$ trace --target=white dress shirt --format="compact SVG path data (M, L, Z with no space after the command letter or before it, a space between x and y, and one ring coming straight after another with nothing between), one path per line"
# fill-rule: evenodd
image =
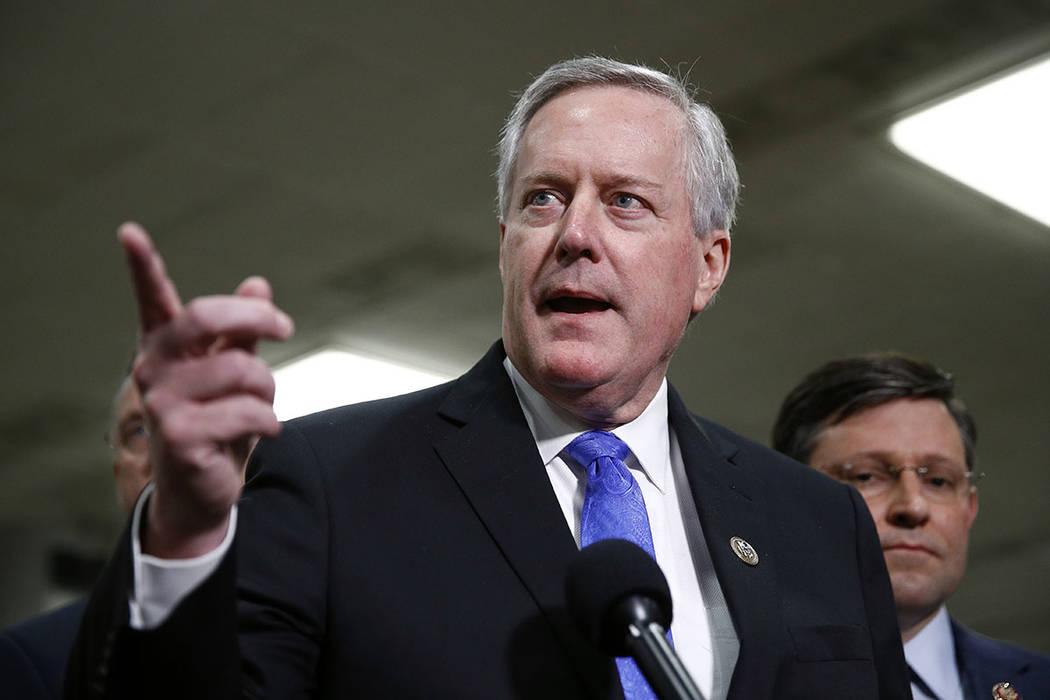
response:
M957 666L954 639L951 632L950 620L946 607L942 606L936 615L910 640L904 644L904 651L908 665L917 673L931 690L936 694L936 699L924 692L913 682L911 686L913 697L917 700L963 700L962 680Z
M646 409L634 420L611 431L632 450L625 462L640 486L650 523L656 559L668 581L673 603L672 635L675 649L705 698L725 698L739 646L709 555L686 479L679 446L668 422L666 379ZM570 531L579 547L582 507L586 483L586 469L561 452L588 427L541 395L520 375L508 358L504 361Z
M140 527L143 510L155 486L151 480L140 494L133 512L131 534L133 577L133 591L129 598L130 626L134 629L152 629L160 626L180 602L216 569L232 543L237 521L237 505L233 506L226 535L221 543L212 551L198 557L187 559L163 559L141 552Z

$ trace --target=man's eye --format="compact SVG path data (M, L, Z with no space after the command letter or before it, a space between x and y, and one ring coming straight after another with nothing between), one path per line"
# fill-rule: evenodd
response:
M133 452L140 452L145 450L148 438L148 430L143 422L135 421L124 425L120 432L120 442L121 446Z
M619 193L614 196L613 201L614 205L619 208L630 209L635 209L643 206L641 200L634 196L626 193Z
M884 483L892 478L886 469L877 465L867 464L860 465L854 464L845 469L849 483L858 484L871 485Z
M954 490L961 479L950 475L934 473L925 474L924 480L927 486L937 490Z
M542 190L530 194L525 203L530 206L547 206L553 204L556 200L554 194L546 190Z

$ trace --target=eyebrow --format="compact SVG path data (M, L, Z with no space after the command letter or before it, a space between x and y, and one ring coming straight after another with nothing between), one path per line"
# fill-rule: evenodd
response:
M128 425L136 422L141 423L145 423L144 412L140 411L133 411L133 412L126 414L119 422L117 427L121 429Z
M557 186L563 186L568 184L568 178L563 175L550 171L541 171L521 178L521 182L525 187L546 184L551 184Z
M625 187L646 189L651 190L664 188L664 183L640 177L628 175L615 175L610 177L601 179L600 184L604 189ZM526 186L548 183L557 186L567 186L570 182L570 178L560 173L553 171L541 171L522 177L521 182Z
M609 184L613 187L625 187L649 189L662 189L665 185L665 183L634 176L619 176L611 179Z
M897 466L900 461L893 453L881 450L868 450L854 453L838 461L837 464L848 463L850 460L860 458L869 458L874 459ZM917 464L927 466L932 463L958 463L958 461L950 456L938 453L925 452L920 454L916 460Z

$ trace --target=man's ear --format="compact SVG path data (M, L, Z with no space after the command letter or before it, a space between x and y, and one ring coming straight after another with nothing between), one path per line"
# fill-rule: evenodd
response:
M500 231L498 265L502 279L503 271L503 250L506 230L506 226L501 217L498 222Z
M698 313L706 307L722 285L729 269L731 242L729 233L722 230L713 230L698 239L699 271L692 309L693 313Z

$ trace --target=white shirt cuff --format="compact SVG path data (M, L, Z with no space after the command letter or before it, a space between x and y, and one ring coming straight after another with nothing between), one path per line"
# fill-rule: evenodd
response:
M182 600L213 573L232 544L237 518L237 505L232 506L227 533L222 542L211 552L189 559L164 559L146 554L141 552L140 523L142 511L154 488L151 481L144 489L135 506L131 527L133 578L133 589L129 598L130 624L133 629L152 629L160 626Z

